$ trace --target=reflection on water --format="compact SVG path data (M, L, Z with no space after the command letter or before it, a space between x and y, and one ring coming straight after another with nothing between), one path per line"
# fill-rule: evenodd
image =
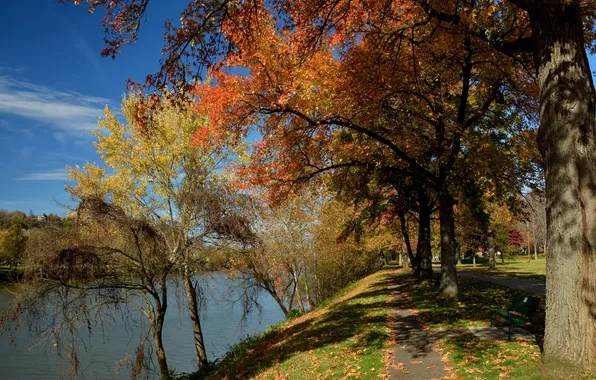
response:
M283 314L273 299L263 292L260 297L262 312L254 312L249 314L245 322L241 323L243 307L230 301L239 297L239 291L234 289L235 281L227 278L224 274L216 273L202 278L209 295L201 315L206 348L210 360L214 360L224 354L230 346L243 337L264 331L266 327L274 324L283 319ZM114 373L115 364L127 355L133 356L138 342L139 321L125 322L117 316L105 331L94 331L79 354L82 369L79 377L87 379L128 379L129 367L124 367L119 375ZM66 360L58 360L51 342L38 343L39 335L24 328L14 333L14 346L10 341L7 333L0 334L0 355L1 359L0 379L58 379ZM170 368L182 372L191 372L195 367L195 353L190 324L185 304L177 305L176 298L172 293L164 328L164 344ZM4 305L11 299L11 292L4 287L0 287L0 305Z

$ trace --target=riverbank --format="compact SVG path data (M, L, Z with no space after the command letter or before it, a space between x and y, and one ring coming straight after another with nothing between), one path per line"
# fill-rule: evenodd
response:
M381 270L351 285L307 314L282 323L255 337L249 338L234 346L209 376L210 379L233 378L295 378L338 377L349 376L357 378L378 378L385 373L385 357L389 347L390 333L388 323L390 298L388 287L392 270ZM180 379L193 379L199 376L187 375Z
M391 269L377 272L353 284L311 312L280 324L255 337L249 338L234 346L209 375L208 379L232 379L247 378L270 379L353 378L370 379L387 378L391 375L416 375L416 364L425 372L442 368L445 373L434 377L453 376L460 378L496 379L507 378L542 379L548 377L540 373L540 348L543 332L540 321L544 318L544 301L541 296L541 307L535 316L537 341L490 341L480 340L468 331L468 327L486 327L490 325L490 308L506 308L514 295L532 295L523 291L469 278L459 278L461 294L458 300L437 299L435 285L412 278L410 271ZM421 331L439 338L425 341L437 343L438 347L422 350L427 354L437 349L440 353L434 358L407 359L403 354L393 358L390 354L395 347L402 347L404 335L420 339L420 334L411 334L413 323L408 323L413 315ZM404 328L400 329L390 312L411 310L411 316L397 315ZM398 287L397 293L405 296L403 305L391 299L392 293L390 286ZM182 376L178 380L202 379L197 374ZM387 367L394 372L386 374Z

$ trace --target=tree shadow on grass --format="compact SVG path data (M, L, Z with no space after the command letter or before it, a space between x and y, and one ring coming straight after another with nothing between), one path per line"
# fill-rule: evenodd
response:
M259 339L253 347L247 351L243 357L235 360L229 365L222 365L215 373L211 374L211 378L248 378L261 372L296 355L327 347L336 348L340 345L351 352L355 352L359 350L378 349L384 347L385 343L389 338L389 334L383 332L381 328L387 325L387 301L376 298L388 294L387 285L388 276L383 276L383 280L372 283L367 287L367 291L358 297L348 298L339 303L330 305L328 311L314 311L282 328L269 333L263 339Z
M488 326L491 319L490 309L507 309L514 295L528 295L529 293L495 284L462 277L458 278L460 293L457 300L442 299L436 297L436 288L424 283L419 283L405 276L399 278L400 283L406 287L414 305L418 312L418 318L424 326L433 329L442 329L465 328L475 326ZM544 311L545 301L543 296L530 295L541 299L539 308L534 316L533 325L537 343L541 351L544 334Z

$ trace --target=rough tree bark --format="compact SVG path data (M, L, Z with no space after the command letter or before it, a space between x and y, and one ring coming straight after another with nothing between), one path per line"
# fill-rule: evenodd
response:
M532 24L532 32L540 92L541 116L538 144L543 157L546 181L548 246L547 263L547 307L544 346L544 364L549 371L596 371L596 148L595 93L588 61L584 46L584 37L581 11L577 1L544 0L535 2L523 2L528 8Z
M446 189L441 192L439 199L440 229L441 247L441 282L439 290L439 296L447 298L456 298L458 294L457 276L455 263L456 257L455 227L454 216L454 198Z

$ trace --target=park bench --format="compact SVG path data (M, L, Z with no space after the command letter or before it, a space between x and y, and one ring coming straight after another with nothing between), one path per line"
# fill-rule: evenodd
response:
M532 333L534 333L533 317L540 303L540 299L535 297L521 295L513 296L511 304L507 310L497 309L490 309L491 318L491 326L493 326L495 317L500 317L505 320L508 327L508 339L511 340L511 326L518 326L529 325L531 329Z

